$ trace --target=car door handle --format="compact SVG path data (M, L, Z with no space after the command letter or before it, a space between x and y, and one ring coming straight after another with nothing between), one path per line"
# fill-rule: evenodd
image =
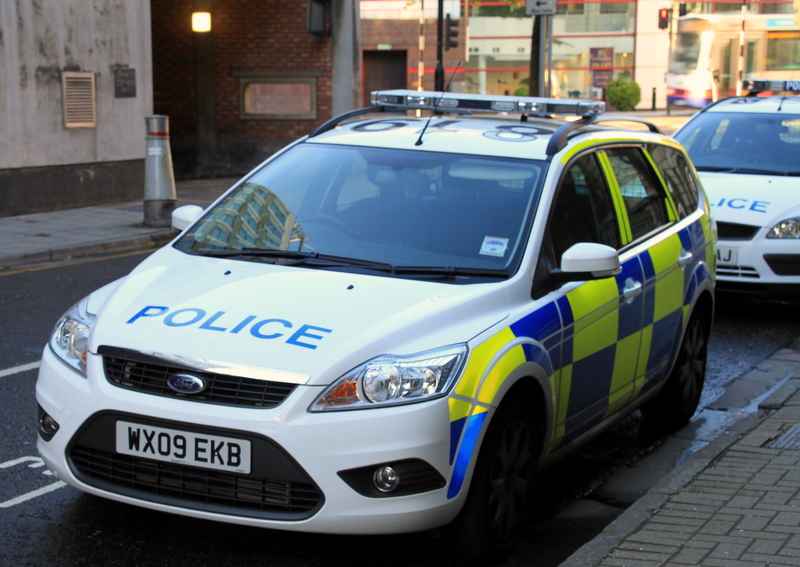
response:
M678 258L678 264L682 267L686 266L693 258L693 252L686 250L682 250L682 251Z
M627 304L633 302L642 292L643 287L642 282L634 280L629 278L625 282L622 294L624 302Z

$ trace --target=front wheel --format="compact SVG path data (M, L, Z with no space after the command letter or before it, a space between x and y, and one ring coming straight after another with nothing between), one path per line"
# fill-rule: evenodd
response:
M526 507L541 443L541 435L519 406L499 408L499 413L491 422L480 451L464 508L450 527L451 536L461 555L473 562L489 556L496 558L509 552L513 545L517 529L525 518Z
M677 430L686 425L697 410L704 385L708 350L709 325L703 316L693 316L687 327L676 364L666 382L657 396L642 407L645 429L650 432L667 433Z

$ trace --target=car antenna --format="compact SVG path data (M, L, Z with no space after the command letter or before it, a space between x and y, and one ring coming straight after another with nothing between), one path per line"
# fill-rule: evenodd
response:
M449 89L450 86L458 69L461 65L461 60L459 60L456 65L452 73L439 98L434 104L434 108L438 107ZM428 118L419 136L414 145L418 146L422 145L424 136L435 113L435 111Z

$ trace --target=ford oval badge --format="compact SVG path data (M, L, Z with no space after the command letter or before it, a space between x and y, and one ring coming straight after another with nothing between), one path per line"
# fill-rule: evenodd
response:
M166 383L168 387L173 391L179 394L196 394L200 393L206 389L206 384L204 380L192 374L180 373L168 375Z

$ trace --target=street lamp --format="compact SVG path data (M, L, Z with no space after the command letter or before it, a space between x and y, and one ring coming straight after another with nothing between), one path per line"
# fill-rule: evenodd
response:
M192 13L191 18L191 28L194 33L207 33L211 31L211 13L207 11L197 11Z

